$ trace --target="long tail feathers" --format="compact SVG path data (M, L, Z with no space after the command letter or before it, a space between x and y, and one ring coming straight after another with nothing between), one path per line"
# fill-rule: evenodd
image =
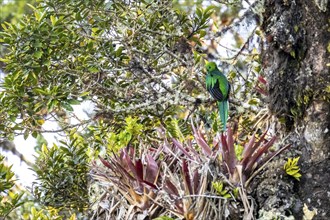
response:
M218 102L219 113L221 122L223 126L223 131L226 131L226 125L228 117L228 101L226 100L227 101Z

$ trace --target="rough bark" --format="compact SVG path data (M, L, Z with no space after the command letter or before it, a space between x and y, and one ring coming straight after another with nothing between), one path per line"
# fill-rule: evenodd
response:
M283 173L283 159L272 164L273 168L263 174L269 178L264 178L259 185L257 191L257 201L261 211L273 211L287 217L293 216L297 219L302 219L304 203L311 209L317 209L317 214L314 219L325 219L330 216L330 190L329 186L330 176L329 156L330 142L330 81L329 66L330 60L329 56L330 44L330 3L326 0L317 1L305 0L265 0L262 28L266 34L267 42L267 47L263 52L263 60L264 70L269 82L269 108L271 113L276 116L282 137L287 137L285 141L292 144L290 152L287 156L293 157L300 155L300 165L302 176L300 183L286 175L277 175Z

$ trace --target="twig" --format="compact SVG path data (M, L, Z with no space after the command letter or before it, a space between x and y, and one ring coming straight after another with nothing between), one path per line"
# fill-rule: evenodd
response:
M186 195L178 198L180 199L189 198L198 197L202 197L211 198L220 199L227 200L227 198L219 196L209 195Z
M68 129L82 126L83 125L87 124L93 121L94 119L95 118L90 118L92 119L85 120L80 123L76 124L69 125L65 126L60 129L54 130L40 130L41 133L55 133L62 132Z
M229 30L235 27L240 25L240 24L244 19L250 15L250 13L253 13L254 15L253 11L257 5L258 4L260 4L259 1L256 1L252 4L251 4L249 8L245 11L243 15L238 18L239 19L229 25L225 27L221 30L215 34L215 37L219 37Z

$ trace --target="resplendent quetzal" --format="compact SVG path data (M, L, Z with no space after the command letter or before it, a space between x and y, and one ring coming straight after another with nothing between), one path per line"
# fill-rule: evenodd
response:
M228 99L230 91L230 85L226 77L217 67L216 63L212 62L208 62L205 66L206 70L207 70L206 81L206 87L209 92L214 99L218 101L217 102L219 110L220 119L223 126L223 131L226 131L226 125L228 117Z

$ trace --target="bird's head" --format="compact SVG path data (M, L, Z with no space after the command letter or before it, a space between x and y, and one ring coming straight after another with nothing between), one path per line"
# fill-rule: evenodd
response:
M205 67L207 71L207 72L211 72L216 69L217 69L217 66L215 62L207 62L205 66Z

